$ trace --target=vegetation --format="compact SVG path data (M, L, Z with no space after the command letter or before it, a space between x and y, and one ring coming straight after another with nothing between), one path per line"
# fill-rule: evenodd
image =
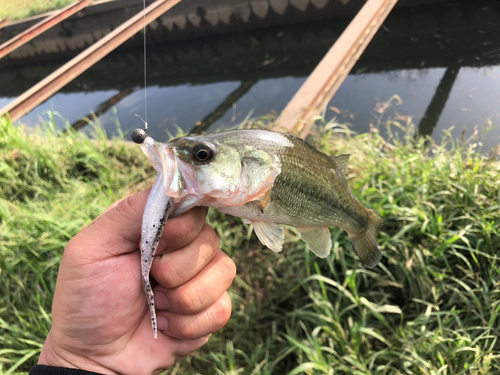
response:
M11 20L18 20L44 13L49 11L63 8L73 2L75 0L18 0L14 1L8 0L0 0L0 20L7 18Z
M383 139L375 128L370 134L354 136L337 124L325 124L311 140L323 151L331 154L352 153L347 174L350 185L362 202L381 213L387 222L379 236L384 256L380 265L371 270L362 267L353 253L346 232L332 228L334 252L324 261L307 250L294 229L288 230L284 252L276 254L261 246L249 227L236 218L211 211L208 219L221 238L221 246L237 262L238 275L230 291L233 302L233 314L227 326L213 336L205 347L169 370L174 374L500 374L500 262L496 252L500 247L500 166L497 159L479 154L472 143L453 140L448 136L438 145L429 140L413 138L411 129L405 127L400 138L389 129L389 139ZM30 133L2 119L0 127L0 372L28 371L35 361L50 327L50 308L57 270L65 243L111 203L129 192L150 184L154 172L138 147L130 147L122 141L107 142L104 134L96 127L95 142L78 133L57 134L52 126Z

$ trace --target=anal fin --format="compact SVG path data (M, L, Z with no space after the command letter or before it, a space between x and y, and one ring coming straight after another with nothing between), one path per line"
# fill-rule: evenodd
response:
M301 235L303 239L314 254L321 258L326 258L330 253L332 245L331 235L328 227L301 227L297 228Z
M270 222L256 221L252 221L253 227L257 236L261 242L263 244L273 251L278 253L282 251L283 246L284 242L284 229L282 225Z

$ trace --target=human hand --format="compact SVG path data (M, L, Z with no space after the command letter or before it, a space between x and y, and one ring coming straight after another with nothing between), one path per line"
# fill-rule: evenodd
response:
M207 208L197 207L177 218L168 219L153 262L151 273L158 284L154 289L158 320L158 340L154 339L146 297L142 289L139 246L142 218L149 190L128 197L112 205L98 218L74 237L66 246L59 271L52 309L52 327L42 350L38 364L82 369L107 374L149 374L160 371L174 364L179 358L190 354L207 342L210 335L225 325L231 313L231 303L227 290L234 278L236 269L233 261L219 249L219 238L205 221Z

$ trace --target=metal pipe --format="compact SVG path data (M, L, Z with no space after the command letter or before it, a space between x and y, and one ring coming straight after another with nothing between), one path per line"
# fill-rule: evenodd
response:
M10 20L7 18L3 18L5 19L0 20L0 30L6 26L10 23Z
M6 106L0 110L0 116L9 113L11 121L16 121L47 99L68 83L97 62L142 29L144 25L143 17L145 16L146 24L149 24L182 0L158 0L149 6L144 10L140 12L74 58L37 84L32 87Z
M46 18L2 44L0 47L0 59L45 31L86 7L93 0L80 0L68 6Z
M276 121L279 130L297 133L303 138L307 135L313 124L313 118L321 114L324 108L331 99L360 56L397 2L397 0L368 0L339 38L334 44L284 109Z

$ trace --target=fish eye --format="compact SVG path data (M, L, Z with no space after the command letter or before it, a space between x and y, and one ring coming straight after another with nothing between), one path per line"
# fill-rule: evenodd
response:
M209 145L200 143L201 144L196 144L191 150L191 157L197 165L198 164L204 164L210 162L213 158L215 154L213 150Z

